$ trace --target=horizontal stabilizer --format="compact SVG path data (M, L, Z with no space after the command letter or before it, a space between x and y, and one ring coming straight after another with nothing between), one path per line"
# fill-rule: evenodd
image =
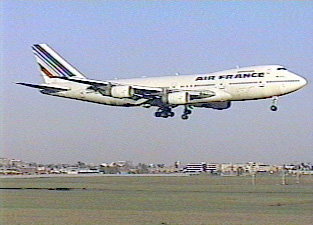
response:
M27 84L29 83L15 83L18 84L34 88L49 90L56 91L67 91L70 89L62 87L58 87L46 85L29 84Z

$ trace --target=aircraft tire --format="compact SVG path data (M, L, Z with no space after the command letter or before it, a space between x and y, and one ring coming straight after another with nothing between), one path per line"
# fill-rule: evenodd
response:
M161 117L164 118L168 118L169 117L169 113L167 111L163 111L162 113L161 111Z
M162 115L162 113L160 112L155 112L155 117L161 117Z
M278 109L278 107L274 105L273 105L270 107L271 111L277 111Z
M184 120L187 120L189 118L188 115L184 114L180 117Z

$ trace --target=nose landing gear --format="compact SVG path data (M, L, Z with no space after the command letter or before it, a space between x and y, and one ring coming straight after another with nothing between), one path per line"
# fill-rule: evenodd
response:
M278 107L274 105L273 105L270 107L271 111L277 111L278 109Z
M272 112L273 111L277 111L278 109L277 105L278 97L276 96L274 96L272 100L272 104L270 108Z

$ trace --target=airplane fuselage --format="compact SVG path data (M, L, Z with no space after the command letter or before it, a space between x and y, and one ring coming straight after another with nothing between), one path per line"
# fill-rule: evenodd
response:
M234 69L207 74L184 75L140 78L113 80L107 82L117 82L122 85L133 85L149 87L155 87L180 91L182 90L191 92L196 91L208 91L213 90L218 92L225 93L224 99L204 98L202 102L240 101L268 98L275 96L279 96L287 94L302 88L306 83L305 79L285 69L284 67L275 65L257 66ZM121 106L137 106L141 104L136 100L129 98L116 98L102 95L99 93L88 90L88 85L82 84L74 84L71 82L64 81L64 85L70 87L70 91L63 92L47 93L57 96L71 98L103 104ZM196 101L195 106L200 102ZM194 104L191 100L190 105Z

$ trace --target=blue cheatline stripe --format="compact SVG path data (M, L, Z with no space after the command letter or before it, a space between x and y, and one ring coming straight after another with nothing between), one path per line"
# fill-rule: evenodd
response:
M60 68L58 69L63 75L68 76L76 76L63 65L57 60L49 53L43 48L39 45L34 45L37 49L45 55L50 61L50 62L53 61L51 62L55 65L53 66Z
M44 64L51 69L57 74L60 74L60 71L51 64L50 63L45 57L46 56L44 56L34 48L33 48L35 56L36 56L40 59L41 59ZM66 76L65 75L61 73L62 76Z

